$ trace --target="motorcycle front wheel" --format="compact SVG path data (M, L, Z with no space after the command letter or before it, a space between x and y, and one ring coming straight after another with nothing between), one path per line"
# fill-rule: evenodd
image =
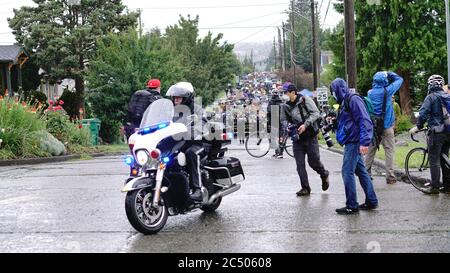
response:
M168 217L168 211L162 199L159 206L159 207L155 209L150 205L152 204L154 191L150 188L147 188L127 193L125 204L125 208L127 217L131 225L139 232L145 235L149 235L158 233L165 225L167 221Z

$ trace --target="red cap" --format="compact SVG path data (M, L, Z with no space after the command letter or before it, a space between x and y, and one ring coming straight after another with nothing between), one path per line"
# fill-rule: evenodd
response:
M152 79L148 81L147 86L148 88L155 89L160 87L161 85L161 84L160 80L156 79Z

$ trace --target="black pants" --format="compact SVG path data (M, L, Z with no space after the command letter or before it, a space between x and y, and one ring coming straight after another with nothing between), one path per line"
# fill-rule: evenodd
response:
M441 158L441 154L444 153L448 155L450 148L450 133L441 133L439 134L435 133L431 133L429 137L429 141L428 145L429 149L429 154L430 168L432 183L432 188L437 188L441 187L440 177L441 175L441 170L442 168L443 180L443 186L446 188L450 188L450 170L446 166L443 159Z
M308 174L306 170L305 156L308 155L308 163L311 168L315 171L323 178L328 177L329 173L324 167L324 166L320 160L320 156L319 145L317 137L312 138L307 138L293 143L293 149L297 167L297 171L299 175L301 183L302 188L310 190L310 187L308 178Z
M189 171L191 175L191 180L193 189L200 189L202 185L201 181L200 162L200 155L204 150L204 148L199 144L193 144L187 148L185 152L187 160L187 166Z
M135 129L138 128L139 128L139 124L135 123L129 123L131 122L127 123L124 126L125 133L127 140L129 139L131 135L135 133Z

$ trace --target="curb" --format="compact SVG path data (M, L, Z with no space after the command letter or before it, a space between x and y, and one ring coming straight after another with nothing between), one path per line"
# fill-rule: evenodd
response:
M47 163L51 163L62 162L72 160L80 159L82 155L68 155L64 156L59 156L44 158L19 159L15 160L0 160L0 166L6 166L25 165L31 165Z
M405 172L401 170L395 169L394 172L398 181L402 181L408 183L410 183L407 176ZM336 153L343 155L344 153L343 151L336 148L330 148L326 146L322 145L319 145L321 149ZM385 165L384 161L375 158L374 161L373 165L384 170L385 169Z
M57 156L53 157L41 158L21 159L9 160L0 160L0 167L9 166L28 165L32 165L48 163L55 163L67 161L72 160L76 160L81 159L83 155L79 154L75 154L73 155ZM113 153L109 154L107 153L85 154L88 156L95 158L110 156L117 156L122 155L127 152L123 152L125 153Z

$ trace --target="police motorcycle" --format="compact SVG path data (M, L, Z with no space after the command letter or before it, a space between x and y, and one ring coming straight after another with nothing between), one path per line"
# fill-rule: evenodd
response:
M165 99L160 99L151 104L144 114L139 130L130 137L129 144L133 154L125 159L126 163L130 165L135 163L140 166L140 175L127 182L121 192L126 193L125 208L127 217L131 225L138 231L146 235L158 233L165 225L169 216L174 216L200 209L206 212L214 211L220 206L223 197L239 190L242 185L238 184L246 179L239 159L225 156L227 149L223 147L230 144L229 135L213 128L209 131L220 137L204 137L201 142L206 151L200 162L200 168L202 179L202 201L191 200L189 196L190 186L190 175L186 168L186 155L180 151L186 141L181 138L188 130L185 124L173 122L174 108L172 101Z

